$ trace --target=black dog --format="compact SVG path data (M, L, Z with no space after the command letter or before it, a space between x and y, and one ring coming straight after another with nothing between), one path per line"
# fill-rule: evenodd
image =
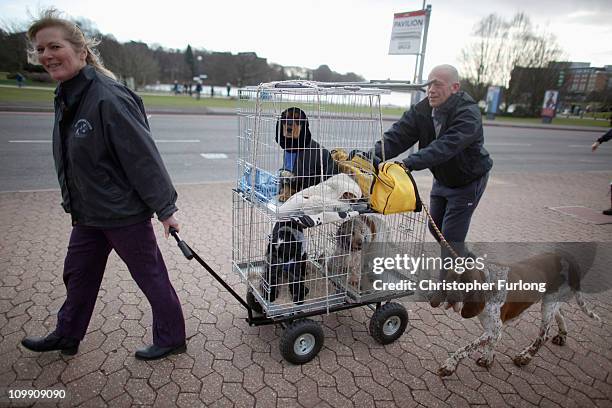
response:
M305 285L307 254L302 226L289 222L281 222L274 225L266 253L266 262L268 263L265 273L265 281L269 286L269 301L272 302L277 298L279 286L283 284L284 276L287 276L288 286L294 303L298 304L302 304L309 290ZM265 288L262 288L262 292L265 292Z

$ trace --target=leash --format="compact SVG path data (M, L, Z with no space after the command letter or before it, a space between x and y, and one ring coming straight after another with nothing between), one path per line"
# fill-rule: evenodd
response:
M433 217L431 216L427 206L423 203L422 202L422 206L433 228L436 233L436 234L440 240L440 243L444 245L451 253L455 258L459 258L458 254L451 246L447 241L433 219Z

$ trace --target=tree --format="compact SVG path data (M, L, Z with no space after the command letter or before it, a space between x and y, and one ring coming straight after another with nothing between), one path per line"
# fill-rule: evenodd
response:
M128 56L128 69L125 76L134 78L136 88L153 82L159 77L159 67L156 60L153 58L153 54L145 43L137 42L133 42L125 43L125 49Z
M327 82L331 82L334 80L333 77L333 73L331 69L326 65L322 65L313 71L313 80L316 81Z
M499 66L503 53L504 41L507 28L506 24L501 17L491 14L477 23L473 33L476 39L461 50L461 58L466 90L477 100L483 100L486 96L488 86L497 81L496 75L497 71L495 68Z
M516 67L529 68L543 68L538 74L555 75L554 70L545 70L551 62L558 58L562 52L554 36L538 29L533 26L528 16L523 13L518 13L508 21L494 14L485 17L476 24L473 33L474 39L462 49L460 59L466 89L478 100L484 99L489 85L496 85L508 88L512 73ZM516 100L516 93L509 89L504 95L506 109ZM548 83L548 79L538 84Z
M190 81L193 77L195 73L195 60L193 52L191 46L188 44L187 48L185 52L185 62L188 68L189 75L189 79Z
M26 46L26 42L25 33L21 32L7 32L1 29L0 30L0 70L12 72L22 71L27 63Z

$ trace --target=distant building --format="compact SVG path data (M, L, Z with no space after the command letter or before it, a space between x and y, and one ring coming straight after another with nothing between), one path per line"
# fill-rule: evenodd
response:
M542 68L516 66L512 71L508 90L509 102L514 108L531 115L535 114L541 104L547 90L559 90L559 99L557 105L557 111L577 114L586 110L609 109L612 102L612 65L607 65L603 67L591 67L589 62L555 61Z
M578 113L584 110L590 105L591 108L604 108L609 107L612 100L612 65L606 65L603 67L592 67L590 63L586 62L562 61L556 61L550 63L547 69L551 69L556 72L557 78L556 85L552 88L560 91L560 100L557 106L559 112L565 111L571 113Z
M607 65L603 67L591 67L590 63L582 62L554 62L550 65L561 68L564 73L564 80L562 84L563 91L580 96L586 97L593 92L602 92L612 88L612 65Z

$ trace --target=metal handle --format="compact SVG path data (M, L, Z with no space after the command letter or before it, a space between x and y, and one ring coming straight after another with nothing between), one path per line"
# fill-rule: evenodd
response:
M189 260L193 259L194 256L193 253L185 241L181 240L177 229L173 227L169 227L169 232L174 238L177 242L178 246L182 252L185 257Z

